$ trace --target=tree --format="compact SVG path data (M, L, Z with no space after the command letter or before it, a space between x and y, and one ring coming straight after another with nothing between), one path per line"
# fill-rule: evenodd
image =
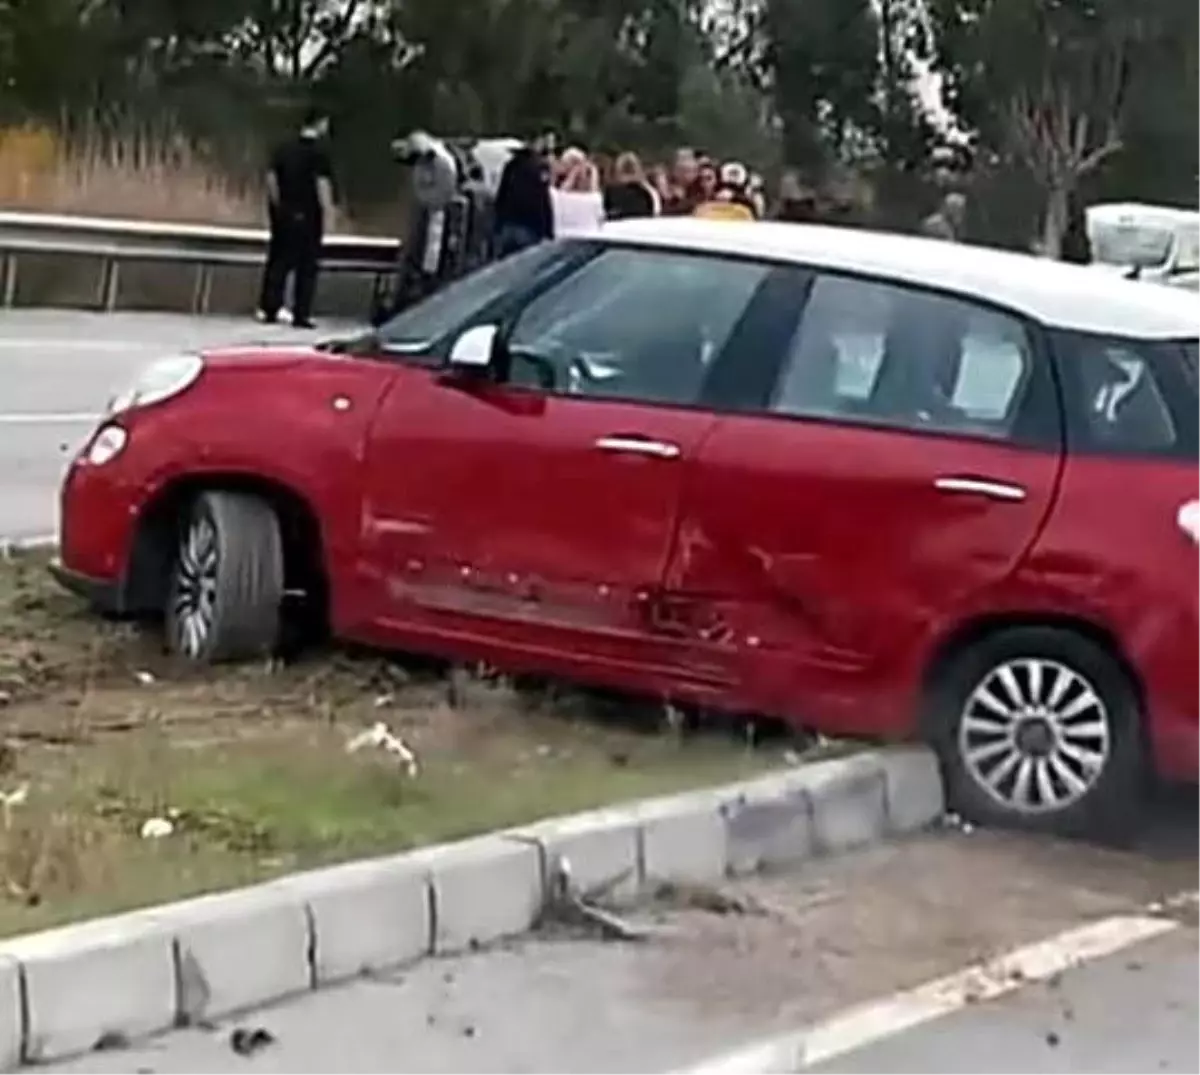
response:
M1154 50L1163 43L1167 10L1182 0L930 0L940 57L954 109L978 131L981 147L1030 171L1043 195L1041 245L1050 256L1058 255L1071 199L1085 179L1125 146L1123 129L1131 94L1144 69L1152 69Z
M158 0L0 0L0 103L4 124L31 119L62 130L69 142L135 143L202 148L205 163L258 179L267 142L295 123L301 105L315 98L333 113L337 159L355 198L394 198L396 179L387 148L392 138L419 126L446 133L530 134L551 128L598 148L659 152L678 139L711 130L718 153L756 149L774 134L763 120L763 95L739 67L721 58L715 0L426 0ZM837 58L821 66L822 101L836 102L816 119L846 128L861 92L840 86L845 63ZM835 41L846 43L855 20L827 20ZM736 149L724 145L723 131L746 132ZM696 103L685 90L703 84L703 101ZM836 0L796 0L831 10ZM732 9L764 0L724 0ZM699 74L714 66L721 69L708 79ZM866 12L871 0L851 0Z
M0 12L0 88L7 110L20 118L52 113L59 109L89 104L96 96L96 84L101 72L103 53L101 46L104 7L95 0L3 0Z
M782 125L785 161L820 174L839 156L856 133L873 129L877 115L875 95L879 69L879 27L871 0L764 0L757 17L762 43L760 63Z
M879 113L877 125L883 154L889 162L904 169L915 169L925 164L935 132L917 97L918 66L929 62L933 54L933 40L926 6L923 0L877 0L879 48L877 102Z

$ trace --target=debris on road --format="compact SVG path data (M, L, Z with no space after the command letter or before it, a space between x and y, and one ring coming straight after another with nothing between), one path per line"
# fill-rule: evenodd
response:
M585 895L580 893L572 875L569 861L560 855L552 868L548 895L541 916L543 926L554 925L582 930L603 940L626 942L644 942L656 937L655 931L632 923L593 902ZM612 882L606 882L605 887L611 887Z
M952 812L948 812L943 815L942 822L943 827L955 830L967 835L972 834L975 830L975 826L956 813Z
M98 1052L121 1051L129 1048L130 1042L127 1035L118 1031L107 1031L99 1037L94 1046L94 1051Z
M236 1027L230 1035L229 1044L233 1052L240 1056L246 1057L251 1056L277 1041L275 1037L269 1030L261 1026L250 1027Z
M747 894L739 895L708 886L669 882L659 885L654 894L655 902L681 909L699 911L711 914L765 917L770 911L758 901Z

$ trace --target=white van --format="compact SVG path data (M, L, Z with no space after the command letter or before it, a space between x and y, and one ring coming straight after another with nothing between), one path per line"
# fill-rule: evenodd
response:
M1200 211L1163 206L1132 203L1107 203L1088 207L1086 211L1087 230L1094 265L1112 270L1121 269L1138 279L1194 289L1200 288Z

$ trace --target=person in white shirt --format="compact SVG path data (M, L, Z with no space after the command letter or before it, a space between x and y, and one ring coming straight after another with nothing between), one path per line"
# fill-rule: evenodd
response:
M555 237L584 234L596 231L604 222L606 218L603 196L600 187L598 171L583 150L573 147L564 151L558 162L558 179L551 193L551 200Z

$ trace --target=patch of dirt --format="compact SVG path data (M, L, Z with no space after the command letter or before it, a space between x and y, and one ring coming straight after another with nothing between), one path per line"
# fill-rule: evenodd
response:
M781 761L784 743L750 749L746 738L715 733L687 734L657 706L640 707L466 670L389 659L373 653L332 651L297 661L204 669L183 666L166 655L155 632L102 621L50 580L42 554L23 553L0 563L0 934L269 877L290 869L443 840L618 800L739 778ZM350 753L348 743L382 723L376 744ZM412 775L397 741L417 757Z

